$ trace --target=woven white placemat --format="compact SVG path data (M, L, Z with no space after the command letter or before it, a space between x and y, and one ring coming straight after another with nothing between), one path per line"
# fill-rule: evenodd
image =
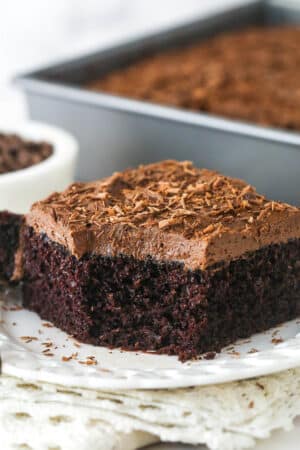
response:
M283 372L276 375L222 385L173 390L106 392L76 388L68 389L61 386L44 383L28 383L12 377L0 377L0 424L1 450L24 448L36 450L83 450L87 449L100 450L130 450L157 440L196 444L203 443L216 450L228 450L248 448L254 445L256 440L269 437L274 429L292 429L294 418L300 414L300 368ZM28 447L16 447L23 444Z
M121 431L117 431L111 422L105 419L105 410L98 414L97 408L87 406L87 402L83 401L79 406L67 401L68 392L66 392L55 399L43 394L39 387L27 385L20 380L7 379L1 378L0 415L0 450L24 449L29 450L131 450L158 441L146 433L132 430L131 427L124 426ZM12 389L16 390L12 396Z

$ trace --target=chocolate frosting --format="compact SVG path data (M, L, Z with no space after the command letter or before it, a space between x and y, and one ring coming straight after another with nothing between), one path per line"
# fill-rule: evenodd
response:
M300 209L283 203L271 201L256 192L255 188L240 180L224 176L214 171L195 168L191 162L164 161L159 163L143 166L115 174L108 178L98 181L86 183L75 183L62 193L55 193L46 199L34 204L26 219L28 225L33 227L36 232L45 234L52 240L64 246L77 258L90 253L112 256L123 254L139 259L143 259L149 256L158 260L182 262L187 269L205 269L219 262L231 260L270 244L284 242L294 238L300 238Z

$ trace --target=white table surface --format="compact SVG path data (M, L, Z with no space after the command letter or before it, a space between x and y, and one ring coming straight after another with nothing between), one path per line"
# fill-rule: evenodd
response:
M17 73L58 59L75 55L113 42L144 31L158 28L194 15L206 14L210 10L228 3L244 2L241 0L172 0L140 2L140 0L126 0L126 5L124 9L124 0L118 5L118 0L103 1L108 9L104 10L102 27L98 27L95 21L93 11L100 5L94 0L86 0L82 2L77 0L62 2L58 0L47 1L47 6L38 0L28 0L24 3L17 0L3 0L1 4L0 33L0 114L10 119L21 119L27 117L26 106L23 96L9 84L9 80ZM275 432L271 438L258 444L254 450L300 450L300 420L298 420L296 427L292 432ZM205 446L194 447L177 444L164 444L149 447L149 450L205 450ZM115 4L115 9L107 7L111 2ZM55 27L51 26L51 19L57 23ZM122 8L118 14L117 9L122 4ZM102 19L99 14L98 20Z

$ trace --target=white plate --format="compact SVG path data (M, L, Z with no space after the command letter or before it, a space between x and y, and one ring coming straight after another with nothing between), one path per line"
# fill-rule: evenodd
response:
M206 385L231 381L269 374L300 365L300 320L293 320L269 331L238 342L234 345L226 348L212 360L201 360L182 363L175 357L113 350L77 343L74 339L58 329L40 319L37 315L19 307L18 292L10 290L0 294L1 309L0 324L0 351L2 362L2 372L9 375L35 380L58 383L67 386L76 386L86 388L109 389L144 389L185 387L195 385Z

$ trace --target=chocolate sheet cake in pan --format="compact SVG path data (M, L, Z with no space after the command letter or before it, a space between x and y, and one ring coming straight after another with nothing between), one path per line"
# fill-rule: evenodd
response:
M298 205L300 184L299 172L300 144L299 125L299 79L297 75L299 64L299 35L300 11L299 4L285 0L268 1L244 0L214 8L205 16L194 16L172 26L114 44L70 60L66 60L18 77L17 82L25 92L31 118L60 126L75 135L81 147L77 177L81 180L97 179L110 175L113 171L166 159L190 159L199 166L218 170L233 177L242 177L271 198ZM107 159L107 148L111 155ZM243 36L241 43L238 34Z
M116 69L102 77L87 83L86 87L93 90L156 103L252 122L262 125L300 131L300 79L299 74L300 54L299 50L300 36L300 24L268 27L252 27L219 34L214 37L167 51L157 52L153 55L141 58L125 67Z
M43 201L34 204L26 219L23 254L23 285L24 305L83 342L132 350L154 351L177 356L186 361L204 352L218 351L227 344L296 317L300 312L300 210L287 204L269 201L251 186L240 180L227 177L213 171L195 168L190 162L165 161L118 173L101 181L73 184L63 193L55 193Z

